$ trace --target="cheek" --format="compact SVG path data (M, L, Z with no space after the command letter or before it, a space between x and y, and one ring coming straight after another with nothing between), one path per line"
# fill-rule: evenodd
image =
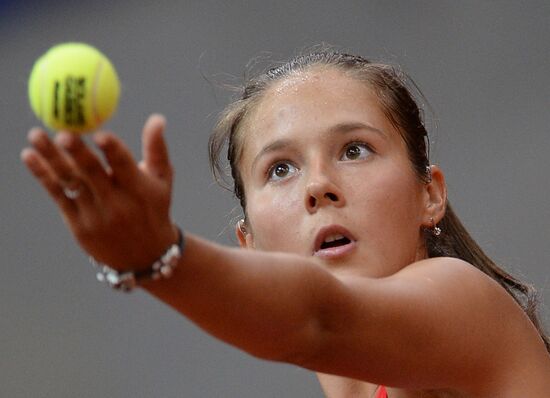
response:
M255 194L249 202L249 206L247 212L253 233L255 246L256 249L271 251L277 250L281 251L298 252L301 247L300 242L300 226L299 219L300 211L303 207L302 198L296 189L279 189L275 188L261 193Z
M422 194L415 176L401 173L394 173L385 176L381 175L381 179L377 182L376 187L372 187L370 203L365 204L373 222L376 219L375 223L364 222L367 226L376 228L376 233L372 234L374 245L380 249L380 253L387 260L396 265L413 262L418 247L422 222ZM399 247L396 246L396 242L400 242Z
M395 165L390 162L384 163L372 168L364 179L365 183L360 185L360 189L356 191L356 197L350 199L354 202L353 206L356 210L357 216L363 218L362 222L367 229L379 231L375 234L381 238L395 240L396 235L408 234L417 229L421 207L421 190L414 174L403 171L404 167L399 164ZM347 182L353 185L353 180Z

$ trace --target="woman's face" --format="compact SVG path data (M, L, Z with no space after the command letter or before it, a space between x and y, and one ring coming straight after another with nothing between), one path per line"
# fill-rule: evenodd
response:
M421 227L431 225L426 211L428 199L426 187L417 177L408 158L405 143L382 111L377 97L362 83L333 68L315 68L296 76L278 82L267 91L244 125L243 153L240 164L247 202L248 223L246 245L259 250L289 252L318 258L330 267L374 277L386 276L425 256Z

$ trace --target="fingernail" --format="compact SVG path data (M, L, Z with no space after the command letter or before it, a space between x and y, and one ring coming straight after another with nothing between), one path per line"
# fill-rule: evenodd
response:
M67 132L61 131L56 134L55 141L58 144L66 148L69 148L73 142L73 135Z
M29 148L25 148L21 151L20 156L21 160L25 161L25 159L29 159L28 158L32 152Z
M95 132L92 138L96 145L100 146L100 147L105 145L106 143L106 134L102 132Z
M29 141L34 141L38 139L42 133L42 131L40 128L36 127L29 129L29 131L27 137Z
M21 161L31 168L35 168L37 164L37 162L35 156L33 156L33 152L34 151L29 148L25 148L20 152L20 157Z
M152 116L156 118L161 121L161 122L166 123L166 118L163 114L159 113L154 113Z

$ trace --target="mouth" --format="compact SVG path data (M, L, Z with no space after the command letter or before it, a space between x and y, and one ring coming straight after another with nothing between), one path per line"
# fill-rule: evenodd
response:
M320 250L322 250L330 248L342 246L351 243L350 239L340 234L335 234L337 235L332 235L328 237L322 242L320 246Z
M341 226L335 225L330 225L332 226L323 227L316 236L313 254L315 256L326 258L334 258L344 256L354 249L356 240L351 233Z

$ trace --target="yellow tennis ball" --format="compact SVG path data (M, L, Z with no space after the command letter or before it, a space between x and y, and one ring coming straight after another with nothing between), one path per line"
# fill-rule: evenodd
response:
M117 107L120 90L118 76L112 64L102 53L92 46L82 43L62 43L51 48L35 62L31 72L28 85L30 105L32 109L37 116L45 125L54 130L64 130L76 133L82 133L92 131L112 116Z

